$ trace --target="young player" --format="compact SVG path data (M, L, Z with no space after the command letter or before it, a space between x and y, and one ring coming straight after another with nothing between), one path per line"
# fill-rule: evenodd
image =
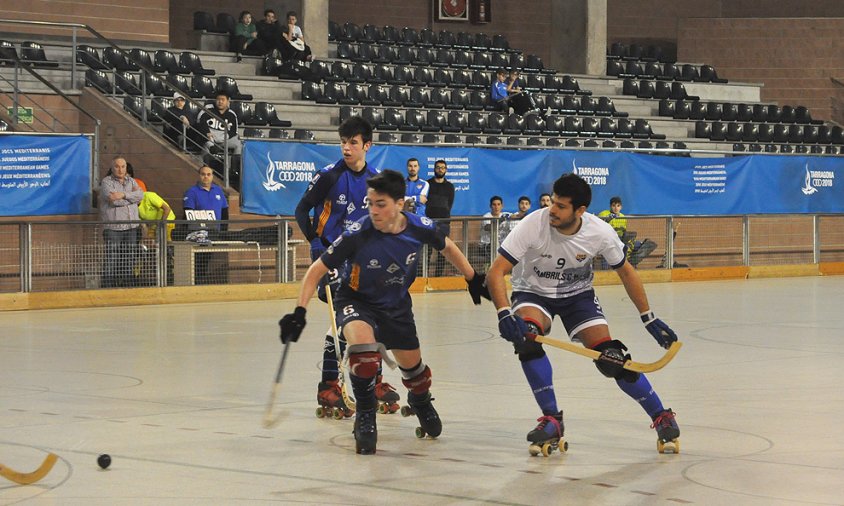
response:
M296 208L295 214L298 225L311 245L311 259L316 260L334 240L338 238L348 227L366 215L366 180L377 174L378 170L370 166L366 160L366 154L372 145L372 126L360 117L353 116L343 122L338 130L341 143L342 159L318 172L314 177ZM318 386L317 400L320 405L327 408L329 413L339 407L348 417L353 413L344 403L338 380L339 373L333 337L328 331L325 340L322 367L322 378ZM392 386L382 381L379 374L377 389L379 400L395 408L388 411L395 412L399 396ZM339 271L331 272L330 278L320 284L320 299L326 301L324 292L326 282L334 289L339 282ZM345 343L341 340L339 354L344 354Z
M602 353L602 358L594 362L601 373L615 380L620 389L641 404L652 420L660 442L674 441L680 435L672 410L664 408L645 375L624 369L622 365L630 357L624 344L610 336L608 325L592 286L594 257L602 255L617 273L648 331L662 347L669 347L677 338L675 333L652 313L642 282L636 270L626 261L624 247L612 227L586 210L591 201L591 189L583 179L573 174L566 174L554 182L551 206L530 214L521 221L503 242L488 274L488 288L498 312L500 335L513 343L542 414L535 429L528 433L527 438L534 446L563 437L563 412L558 409L553 388L551 364L541 345L530 338L536 335L546 335L550 330L554 316L558 315L571 339ZM507 298L504 276L512 271L512 309Z
M369 208L369 216L359 221L331 245L310 267L305 275L294 312L283 317L280 322L282 343L296 341L305 325L306 308L321 278L330 270L349 262L350 268L344 275L335 300L335 311L338 322L342 323L342 333L348 344L349 360L349 375L357 405L354 432L357 454L375 454L377 441L375 384L378 367L385 348L391 350L400 368L408 394L408 404L419 420L418 437L437 437L442 431L441 421L431 402L431 370L422 360L412 308L412 301L408 291L416 276L418 254L423 244L429 244L441 252L466 278L473 301L479 305L481 296L489 296L484 287L484 276L475 272L457 246L441 232L429 218L402 211L406 189L405 178L397 171L386 170L367 180Z

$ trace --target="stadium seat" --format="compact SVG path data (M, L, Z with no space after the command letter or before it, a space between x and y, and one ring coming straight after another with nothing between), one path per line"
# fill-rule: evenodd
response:
M400 37L399 44L409 46L416 46L419 41L419 34L416 29L408 27L404 27L401 31Z
M411 144L420 144L422 141L422 136L418 134L409 133L401 134L401 142Z
M498 112L491 112L487 117L486 125L484 128L483 133L488 134L498 134L502 133L506 125L507 120L507 116L502 113Z
M207 99L211 99L215 98L215 93L216 91L214 83L208 76L198 75L191 78L191 97L202 97Z
M701 81L716 83L726 83L729 81L727 79L719 78L715 69L710 65L701 65L700 70L700 77Z
M774 124L763 123L757 125L758 127L756 133L756 141L764 143L769 143L773 141L774 129Z
M383 123L377 127L381 130L399 130L401 126L403 126L405 122L405 118L401 111L393 107L391 107L384 110L383 119Z
M237 101L230 101L229 107L236 116L238 120L238 124L242 126L245 125L257 125L262 126L266 124L266 121L254 120L254 111L251 104L249 102Z
M166 87L164 79L163 79L157 75L143 72L145 90L146 94L156 97L169 97L173 95L173 92Z
M312 131L304 129L295 129L294 132L293 139L299 140L312 141L316 138Z
M467 125L463 128L464 133L477 134L483 133L487 123L487 117L484 113L477 111L468 112Z
M316 104L337 104L339 98L345 97L345 91L339 83L331 82L326 82L322 91L315 99Z
M342 29L338 23L329 20L328 25L328 41L336 41L338 36L341 32Z
M194 75L200 75L211 76L215 74L215 70L211 69L205 69L198 55L192 52L186 51L180 54L179 61L180 73L191 73Z
M754 113L754 106L750 104L740 103L738 106L738 113L736 119L738 121L744 122L753 121Z
M710 140L717 141L725 141L727 132L727 126L724 122L716 121L710 124L711 130Z
M130 113L134 117L139 120L142 120L145 113L144 108L145 110L144 99L139 96L132 96L128 95L124 97L123 102L124 110Z
M209 12L203 11L195 11L193 14L193 30L199 30L209 32L214 32L216 27L215 22L213 16Z
M31 64L36 67L45 68L57 68L60 64L56 61L48 60L41 44L31 41L25 41L21 43L21 60Z
M400 43L401 39L401 34L398 29L394 26L389 25L385 25L381 31L377 41L378 43L390 45L396 45Z
M523 132L525 135L536 136L542 135L546 128L546 123L545 119L541 116L537 114L529 114L525 119L524 129Z
M706 105L706 110L705 119L713 121L718 120L722 120L722 104L718 102L707 102Z
M191 87L185 76L180 75L176 74L169 74L166 78L166 82L172 87L176 88L180 92L186 96L189 96L193 98L200 98L195 96L191 90Z
M136 75L134 73L122 71L115 72L115 84L116 92L134 96L138 96L142 94L141 90L138 84Z
M759 138L759 124L751 123L740 123L742 130L741 137L741 141L751 143L756 142Z
M565 141L565 146L568 147L575 147L579 148L583 146L580 140L575 138L570 138Z
M492 37L490 48L492 51L505 52L510 50L510 46L508 41L505 35L497 34Z
M442 126L442 131L449 133L458 133L463 131L468 125L468 114L462 111L453 110L448 112L448 119L446 124Z
M737 104L724 102L726 103L721 104L721 120L726 121L737 121L738 117L738 108Z
M405 121L403 125L399 127L399 130L413 132L421 130L422 126L424 126L427 120L425 114L420 110L408 110L405 114Z
M217 79L216 89L219 91L226 92L231 99L240 100L245 100L249 101L253 99L252 94L244 94L240 92L237 82L234 78L222 76Z
M108 66L102 62L99 52L97 49L87 45L78 45L75 58L77 63L81 63L94 70L109 70Z
M741 141L743 136L743 124L734 122L726 123L727 127L725 138L727 141L736 142Z
M378 138L378 142L381 143L392 144L401 142L401 138L399 134L391 132L385 132L381 131L383 132L379 132Z
M368 24L364 24L361 30L360 35L357 39L358 42L369 43L374 43L382 36L378 27L372 24L366 23Z
M103 49L103 62L109 69L113 69L119 71L127 71L136 70L137 68L128 61L122 52L113 47L107 47Z
M172 74L181 74L186 75L190 73L182 70L179 65L174 53L167 50L157 50L154 55L154 63L153 67L156 72L166 72ZM104 52L104 59L105 57L105 50Z
M448 116L443 110L429 110L427 112L425 124L421 126L420 130L423 132L438 132L442 131L443 127L447 125L448 121Z

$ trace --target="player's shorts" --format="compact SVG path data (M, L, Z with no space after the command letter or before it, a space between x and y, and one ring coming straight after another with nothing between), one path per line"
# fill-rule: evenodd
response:
M354 298L338 296L334 300L336 317L338 324L344 327L347 323L360 320L366 322L373 328L376 341L383 344L388 349L410 350L419 349L419 341L412 308L412 304L408 299L407 303L395 308L380 308Z
M334 295L340 287L342 279L348 264L344 263L340 268L334 269L330 269L328 273L319 280L317 291L318 299L323 302L327 303L327 299L325 291L327 286L330 287L332 295Z
M590 289L573 296L564 298L548 298L533 293L517 291L512 293L511 299L513 312L523 307L533 307L538 309L546 315L553 324L554 316L559 316L569 336L573 341L577 341L574 336L583 329L598 325L608 325L594 290Z

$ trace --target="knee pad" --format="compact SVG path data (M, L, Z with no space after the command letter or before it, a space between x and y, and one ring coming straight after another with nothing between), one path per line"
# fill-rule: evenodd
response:
M380 366L381 356L378 350L377 343L362 345L353 345L348 347L349 355L349 371L351 375L357 376L363 378L372 378L376 377Z
M402 382L406 388L414 394L419 395L423 395L429 391L432 383L432 374L430 368L421 361L418 366L411 370L402 370L403 377Z
M606 377L633 383L637 381L639 377L639 373L632 371L623 368L623 364L632 357L630 354L626 354L627 348L620 340L607 340L592 348L602 353L602 357L594 362L599 371Z
M544 331L541 325L537 321L530 318L523 318L524 321L528 330L528 334L530 334L529 340L538 335L544 335Z
M519 345L515 346L515 352L521 362L525 362L544 357L546 354L541 344L535 341L526 338L525 341Z

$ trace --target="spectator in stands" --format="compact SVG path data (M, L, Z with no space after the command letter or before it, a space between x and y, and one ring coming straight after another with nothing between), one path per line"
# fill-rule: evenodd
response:
M134 286L133 269L138 248L137 223L112 223L124 221L139 221L138 204L144 195L134 178L128 175L126 160L120 155L113 159L110 174L106 175L101 182L99 193L99 203L100 219L104 224L103 236L105 245L102 288L119 287Z
M550 194L546 193L542 193L539 199L540 209L551 206L551 198Z
M610 209L601 211L597 216L612 226L627 249L627 260L635 267L655 250L658 244L648 238L641 241L636 240L637 232L627 230L627 219L621 211L622 207L622 201L620 196L613 196L610 200Z
M513 68L510 72L507 81L507 85L506 89L509 96L522 91L521 84L519 80L520 73L517 69Z
M267 8L264 12L264 19L256 23L256 26L258 39L262 41L268 54L275 50L282 53L282 44L286 44L283 34L283 29L274 10Z
M213 171L210 166L204 165L199 169L199 181L185 191L183 202L183 207L185 211L185 218L190 221L217 220L227 221L229 217L227 200L223 189L213 181ZM211 259L211 253L198 253L196 257L196 284L208 284L213 282L209 267ZM203 222L201 227L190 227L194 234L200 234L205 230L209 232L216 232L218 227L205 227ZM219 226L219 230L227 230L227 223L223 223ZM224 282L221 276L216 282ZM207 233L204 238L208 238ZM201 235L197 239L202 239Z
M238 55L238 61L240 61L240 55L243 54L257 56L263 56L267 51L263 41L258 38L257 27L253 22L251 13L248 11L241 11L239 18L239 22L235 25L234 42L234 50Z
M546 116L551 112L550 108L544 112L539 111L535 99L532 94L521 87L520 79L520 72L516 69L511 69L506 84L506 88L509 106L513 108L513 112L522 116L530 113L539 114Z
M297 15L295 11L289 11L286 15L287 23L286 27L283 27L282 32L284 39L288 42L282 51L282 57L284 60L311 61L313 60L310 47L306 45L301 28L297 24Z
M455 186L446 179L447 165L446 161L441 159L436 161L434 165L434 176L428 180L429 189L425 212L426 216L437 221L437 228L446 236L450 236L450 218L455 196ZM445 268L446 260L439 252L435 250L434 271L433 276L441 276Z
M505 69L502 68L497 70L496 76L497 76L496 80L492 85L491 94L490 98L493 104L497 104L500 110L506 113L510 111L510 105L508 101L507 81L507 73Z
M418 176L419 168L419 164L418 159L414 158L407 159L407 174L406 185L405 210L421 216L426 216L426 205L430 187L429 183Z
M196 121L196 115L190 109L186 107L186 99L184 95L178 92L173 94L173 105L166 110L164 130L163 134L169 141L183 150L187 150L194 146L202 144L196 142L196 135L191 135L195 132L192 128Z
M510 219L515 220L519 220L525 217L530 211L532 203L529 197L523 195L519 197L518 204L519 212L512 214Z
M205 107L224 119L223 123L216 116L211 114L206 110L201 111L197 118L197 129L205 139L205 153L210 155L212 147L216 145L223 149L233 149L236 155L241 155L242 147L238 134L238 119L234 112L229 108L230 98L225 91L217 91L214 105Z

